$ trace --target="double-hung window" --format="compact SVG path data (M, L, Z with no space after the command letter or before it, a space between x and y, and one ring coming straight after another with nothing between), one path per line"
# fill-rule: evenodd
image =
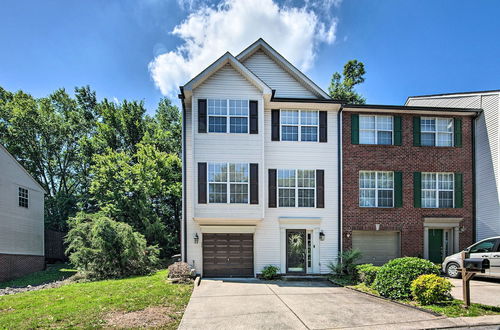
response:
M18 205L21 207L28 208L29 204L29 194L28 189L27 189L20 187L18 189Z
M315 207L315 200L316 178L315 170L298 170L280 169L278 172L278 202L279 207Z
M422 193L421 197L422 201L422 207L427 208L454 208L454 173L428 173L425 172L420 175L422 175Z
M208 121L208 131L216 133L248 133L249 101L247 100L238 100L216 99L207 99Z
M393 145L393 116L366 115L359 115L359 143L364 144Z
M208 163L208 179L209 203L248 203L249 181L249 165L246 163Z
M421 146L453 146L453 142L454 120L451 118L422 117L420 120L421 130Z
M281 127L281 141L307 141L318 142L319 115L319 111L293 110L282 110L280 115Z
M359 205L362 207L394 207L394 172L359 171Z

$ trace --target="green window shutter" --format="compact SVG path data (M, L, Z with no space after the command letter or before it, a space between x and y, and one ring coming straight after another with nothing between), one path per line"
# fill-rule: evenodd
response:
M403 195L402 189L403 185L402 184L402 172L398 171L397 171L395 172L394 173L394 207L399 208L403 207L403 198L402 193Z
M414 183L413 181L414 187L414 207L416 208L420 208L421 206L421 172L414 172Z
M401 146L402 144L402 117L400 116L394 116L393 118L394 138L394 145Z
M357 114L351 114L351 143L354 144L359 144L359 115Z
M421 122L420 117L416 116L417 117L413 117L413 145L416 146L420 146L421 144Z
M457 147L462 147L462 122L461 118L455 118L454 121L454 146Z
M454 175L455 183L455 187L454 191L455 197L455 208L462 208L463 206L463 174L461 173L455 173Z

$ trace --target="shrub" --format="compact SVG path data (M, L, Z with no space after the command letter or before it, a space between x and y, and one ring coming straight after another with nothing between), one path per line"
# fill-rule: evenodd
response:
M270 280L274 279L278 276L279 268L279 267L272 265L268 265L263 268L261 275L263 279Z
M429 274L427 275L422 275L413 281L411 285L411 290L412 294L416 301L423 305L429 305L433 304L449 299L452 286L450 281L437 275L433 274Z
M123 223L117 222L99 213L91 214L80 213L69 221L69 232L66 238L68 247L65 253L69 254L69 259L82 275L91 279L117 278L134 275L143 275L152 272L158 264L159 249L155 246L148 246L143 235L133 231L130 225Z
M354 249L351 250L347 250L342 252L340 258L341 258L340 262L336 263L337 264L331 263L328 266L332 272L337 275L347 275L354 276L356 273L356 261L360 259L362 255L361 251Z
M187 263L183 262L175 262L175 263L169 266L168 269L168 278L171 279L176 279L180 282L189 282L193 276L193 271L191 267Z
M377 274L380 268L379 266L375 266L372 264L364 264L356 266L356 270L357 272L360 280L368 286L371 286L374 282Z
M393 259L381 267L378 272L374 283L374 287L382 296L394 299L405 299L411 297L411 288L410 288L412 281L421 275L428 274L440 275L440 271L438 267L431 262L427 260L414 257L405 257L403 258Z

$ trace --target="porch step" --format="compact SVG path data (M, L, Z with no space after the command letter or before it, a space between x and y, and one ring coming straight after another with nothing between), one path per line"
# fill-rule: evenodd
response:
M283 277L282 275L282 280L287 281L328 281L328 277L327 276L317 275L284 275Z

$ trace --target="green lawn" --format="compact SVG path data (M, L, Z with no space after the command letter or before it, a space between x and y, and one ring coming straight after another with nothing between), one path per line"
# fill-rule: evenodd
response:
M164 328L175 329L181 320L183 311L189 300L193 285L170 284L165 281L167 271L160 271L153 275L129 278L127 279L68 284L59 288L35 291L0 297L0 328L72 327L98 327L105 326L103 319L108 313L116 311L137 311L153 306L164 306L169 308L170 321Z
M33 286L47 283L65 279L75 274L76 270L72 269L68 264L59 264L49 265L46 270L33 273L17 279L5 282L0 282L0 289L8 287L24 287L29 285Z

